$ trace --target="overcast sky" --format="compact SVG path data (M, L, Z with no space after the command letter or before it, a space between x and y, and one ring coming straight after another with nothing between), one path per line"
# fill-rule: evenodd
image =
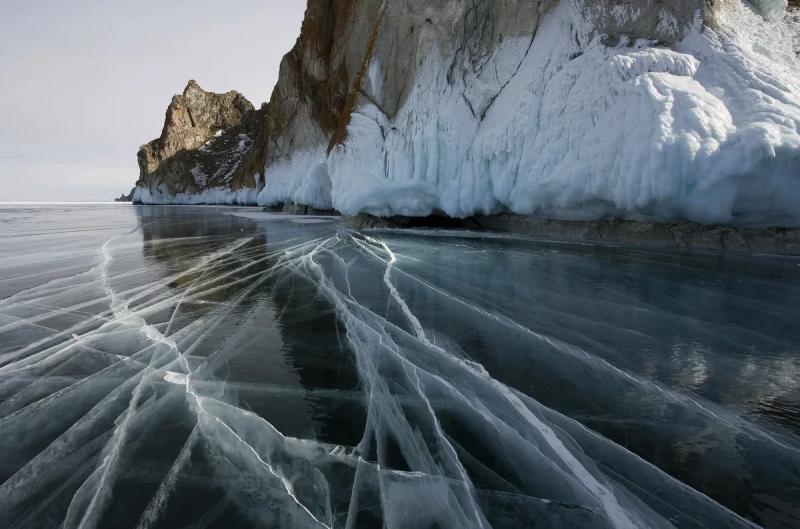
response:
M306 0L3 0L0 18L0 201L60 201L109 200L131 189L139 174L135 156L139 146L159 136L170 97L182 91L189 79L195 78L204 89L221 92L239 90L257 107L268 99L277 78L279 62L298 37Z

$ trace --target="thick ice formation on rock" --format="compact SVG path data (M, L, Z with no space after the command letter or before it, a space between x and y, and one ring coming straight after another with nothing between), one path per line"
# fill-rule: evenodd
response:
M190 193L181 192L177 193L172 193L164 186L152 188L138 186L135 190L133 196L133 203L154 204L207 205L256 205L258 192L255 188L245 187L236 190L226 187L217 187L205 188L198 192Z
M507 210L522 214L577 218L613 215L692 220L706 223L740 221L788 223L800 221L800 75L783 22L766 20L785 7L781 2L757 2L763 18L741 2L730 2L716 9L714 29L698 21L671 47L647 38L598 34L591 14L581 2L561 2L544 17L532 42L521 36L504 40L485 61L493 63L493 78L449 79L447 56L431 52L425 58L403 107L392 119L380 107L382 56L372 58L357 109L352 114L345 143L336 147L324 165L320 153L302 152L267 169L267 185L260 197L261 204L290 200L318 203L327 199L323 192L310 194L306 189L328 189L318 182L330 175L333 206L346 214L366 212L378 215L426 215L439 210L456 217ZM665 16L660 23L667 26L675 21Z
M788 2L787 0L751 0L752 3L756 8L765 18L774 19L782 17L785 12Z
M793 41L793 50L796 56L800 57L800 0L787 9L785 21Z
M244 178L245 184L261 187L258 204L296 203L354 214L423 216L439 212L455 217L504 212L560 218L627 217L719 223L800 224L800 85L800 62L793 48L793 31L783 18L786 0L721 1L675 0L668 3L645 0L634 5L616 0L569 0L446 2L360 0L346 6L311 0L298 44L284 61L261 136L256 179Z
M321 148L314 151L300 151L289 161L279 160L269 167L269 184L264 187L258 198L259 204L268 205L286 203L293 203L306 205L321 209L332 209L331 196L331 181L327 171L326 156L325 150Z

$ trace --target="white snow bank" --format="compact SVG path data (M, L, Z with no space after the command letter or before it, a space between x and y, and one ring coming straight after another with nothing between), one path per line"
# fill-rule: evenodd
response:
M137 203L158 205L158 204L201 205L257 205L257 191L253 188L244 188L237 190L219 187L206 189L199 193L185 193L171 194L163 185L154 189L137 186L134 192L133 201Z
M527 55L528 41L507 39L491 59L497 64L511 63L524 54L520 69L508 81L475 79L448 84L439 54L430 53L403 108L391 122L373 104L363 101L350 121L348 141L325 158L324 151L299 153L289 162L267 168L267 184L259 199L260 204L293 200L310 205L326 204L329 177L332 206L346 214L366 212L378 215L427 215L437 209L455 217L509 210L522 214L588 219L609 215L667 220L684 219L706 223L751 222L773 224L800 224L800 68L791 47L790 33L783 21L768 21L738 0L728 3L718 17L721 30L698 27L671 49L640 40L633 46L608 47L585 36L592 33L576 3L564 1L545 18ZM760 2L758 8L767 15L781 2Z

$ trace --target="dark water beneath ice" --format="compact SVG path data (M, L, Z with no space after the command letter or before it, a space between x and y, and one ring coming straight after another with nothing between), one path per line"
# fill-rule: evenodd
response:
M520 237L445 231L350 232L337 219L275 216L251 209L106 206L0 206L0 528L234 528L257 527L415 528L800 527L800 261L763 257L748 258L536 242Z

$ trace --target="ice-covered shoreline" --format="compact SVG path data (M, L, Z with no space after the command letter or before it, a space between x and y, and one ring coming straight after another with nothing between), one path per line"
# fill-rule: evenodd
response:
M800 228L750 225L701 224L685 221L664 222L646 219L606 218L583 220L539 217L506 213L479 215L458 219L441 215L422 216L376 216L364 213L342 216L349 227L361 230L388 229L442 228L456 231L464 229L474 230L484 234L505 232L541 240L632 247L693 250L756 255L800 256ZM312 223L318 218L333 219L339 212L292 204L282 204L271 207L263 207L264 213L238 215L256 221L263 217L291 218L299 224ZM246 211L258 204L238 201L236 195L193 195L183 202L164 202L140 205L219 206L241 207ZM220 196L230 201L214 202Z
M348 141L333 152L326 165L332 182L331 205L346 214L426 216L437 210L458 218L509 210L516 214L577 219L635 214L663 221L679 219L702 223L729 223L745 217L762 223L789 216L800 222L800 81L796 64L783 63L795 59L781 52L782 41L773 33L782 22L767 22L739 2L722 9L720 31L698 26L672 48L623 40L609 48L596 39L575 48L580 21L571 3L563 2L542 23L525 59L480 120L473 117L466 98L475 87L463 86L463 93L446 89L438 78L442 68L432 63L399 115L391 121L374 105L365 102L351 122ZM500 48L495 61L506 61ZM506 43L513 50L525 43Z
M755 255L800 256L800 228L788 228L718 225L710 225L687 222L656 222L641 220L618 219L574 220L554 219L508 214L470 217L459 221L442 217L437 218L403 217L381 218L365 214L347 218L349 226L358 229L408 229L423 228L468 229L483 233L499 232L510 233L539 240L633 247L707 251Z
M644 16L587 0L560 0L543 9L532 36L512 33L487 47L469 51L477 57L459 56L454 43L423 25L417 48L429 50L414 62L413 81L396 101L395 65L386 63L394 37L382 36L380 22L372 28L375 44L369 47L353 89L352 109L340 140L334 142L309 115L316 110L299 105L295 116L270 138L273 151L255 181L260 188L208 188L196 194L171 193L164 187L138 189L138 201L149 203L211 203L271 206L286 203L335 210L350 216L364 213L380 217L446 215L456 219L510 213L542 219L591 220L640 218L646 221L738 225L800 226L800 65L793 49L794 30L782 20L786 1L723 2L694 20L676 3ZM462 15L438 10L431 25ZM601 33L609 27L634 33ZM391 5L387 17L397 16L397 6ZM278 94L293 88L279 84ZM662 35L664 41L639 35ZM393 112L387 101L399 103Z
M230 205L257 206L257 191L252 188L243 188L236 190L221 187L205 189L198 193L182 193L172 194L163 186L153 189L137 186L133 193L132 203L151 205Z

